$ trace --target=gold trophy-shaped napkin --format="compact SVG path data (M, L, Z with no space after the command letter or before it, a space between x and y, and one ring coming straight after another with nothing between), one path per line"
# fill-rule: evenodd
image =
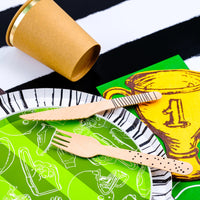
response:
M91 68L98 58L100 50L100 45L79 26L73 19L52 0L28 0L19 10L13 18L7 30L6 39L8 45L16 47L39 61L56 71L65 77L72 81L76 81L83 77Z
M193 166L193 172L188 175L181 176L177 174L172 174L177 178L187 180L196 180L200 179L200 167L199 150L198 145L200 141L200 116L199 118L200 110L200 73L188 70L154 70L156 71L143 72L133 75L126 80L126 85L132 90L128 90L120 88L113 88L109 89L104 93L104 97L109 98L114 94L120 93L126 95L135 94L143 92L148 92L154 90L161 92L163 97L157 102L145 103L138 105L136 109L138 114L144 123L146 123L154 133L162 139L165 145L168 157L191 163Z

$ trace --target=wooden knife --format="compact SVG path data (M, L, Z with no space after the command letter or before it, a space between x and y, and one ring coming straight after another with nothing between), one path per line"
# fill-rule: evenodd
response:
M107 110L122 107L148 102L154 101L160 99L162 96L160 92L154 91L155 92L142 93L140 94L123 97L113 99L109 100L102 100L102 101L83 104L77 105L75 106L65 107L49 110L33 113L21 115L19 117L27 120L40 120L44 121L67 120L80 119L87 118L93 115L101 112Z

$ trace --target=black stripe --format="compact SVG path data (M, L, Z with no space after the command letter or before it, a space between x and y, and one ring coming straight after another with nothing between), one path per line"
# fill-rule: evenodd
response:
M155 172L161 172L160 171L160 169L152 168L151 167L151 172L154 174ZM156 174L156 175L154 175L156 178L157 175L157 173ZM162 175L161 174L161 176L162 176ZM153 176L152 175L152 177L153 177Z
M145 126L140 134L136 137L133 138L136 140L143 135L148 128L149 127Z
M141 121L137 118L136 117L132 125L127 129L126 128L126 132L128 132L128 133L136 128L137 126L140 122Z
M108 119L110 119L112 116L114 112L114 109L110 110L106 110L103 115L105 117Z
M88 101L89 102L88 98L89 98L88 94L87 94L85 99L84 101L85 105ZM90 101L90 102L91 102L92 101Z
M39 107L38 97L37 96L37 92L35 88L34 90L34 94L37 107Z
M12 112L16 112L15 111L12 105L10 95L8 92L7 95L8 103L10 107Z
M52 106L54 106L54 102L55 92L55 88L53 88L52 91Z
M27 110L28 106L26 102L22 91L20 90L19 92L20 98L25 109L26 108Z
M76 92L76 105L79 105L81 100L82 95L83 94L77 91Z
M157 149L152 150L154 151L148 152L148 154L152 154L157 151L160 147L159 145L155 148ZM157 155L159 156L161 152L158 154Z
M96 97L97 96L93 95L92 96L91 102L96 102Z
M143 151L147 149L152 147L153 144L154 146L154 144L157 140L158 139L154 137L154 141L149 145L144 147L145 148L141 148ZM139 144L139 146L140 146L140 145Z
M61 89L60 92L60 101L59 106L63 105L62 104L63 98L63 89Z
M1 26L0 31L0 48L1 46L5 46L7 45L5 39L6 31L8 27L10 22L17 11L20 7L21 6L16 6L18 7L8 9L4 11L0 12L0 28Z
M7 94L6 96L4 96L0 99L2 100L2 104L4 104L5 108L10 112L8 113L12 112L13 112L13 111L8 102L8 101L5 100L4 97L6 98Z
M72 98L72 92L74 91L70 90L69 95L69 99L68 106L71 106Z
M136 136L137 138L138 133L140 133L141 128L142 124L141 120L139 123L139 128L138 126L136 133L132 136L133 140Z
M93 102L95 102L95 95L92 95L91 102L90 100L91 104Z
M82 18L90 14L103 10L118 4L124 1L126 0L100 0L102 1L86 0L82 1L78 0L70 0L66 1L60 0L55 0L56 3L64 10L74 19L77 19Z
M152 175L152 177L156 177L154 178L166 176L168 174L167 170L164 174L158 174L160 175L156 174L158 175ZM151 170L154 172L156 171ZM158 170L159 172L159 169Z
M117 118L112 121L115 123L120 119L123 119L125 115L125 110L123 109ZM120 125L120 122L119 123Z
M125 109L124 110L123 108L122 113L121 115L120 113L121 119L118 123L118 124L120 127L124 125L124 124L127 120L130 114L129 112L127 116L127 113ZM126 120L125 118L126 115Z
M123 126L129 118L130 114L129 112L127 115L127 112L125 113L126 115L125 114L126 118L126 120L124 116L124 119L119 122L119 126Z
M156 155L160 156L164 156L165 154L164 150L163 149Z
M153 135L149 135L151 136L145 141L138 146L143 147L145 145L149 144L150 142L155 136L152 134Z
M13 94L13 98L19 110L21 110L21 109L17 100L16 99L15 95L13 93L12 96Z
M6 108L4 105L4 102L3 104L1 97L0 100L0 106L4 111L7 115L8 114L10 113Z
M170 181L171 181L171 177L167 177L169 178L161 179L154 179L153 182L154 184L158 184L158 182L161 186L161 184L165 184Z

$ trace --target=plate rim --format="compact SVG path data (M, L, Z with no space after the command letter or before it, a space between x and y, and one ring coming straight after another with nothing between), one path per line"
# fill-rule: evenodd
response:
M71 89L61 88L33 88L31 89L24 89L6 93L0 95L0 121L4 118L14 114L32 109L36 109L41 108L39 101L43 101L49 96L48 92L51 91L52 95L50 99L52 98L52 103L55 96L52 94L57 91L62 93L64 92L72 94L72 100L68 99L70 105L67 106L76 105L83 101L81 101L81 95L86 96L85 100L84 98L85 103L88 103L104 99L103 97L85 92ZM169 199L173 199L172 194L172 177L171 173L161 170L148 167L150 175L151 183L151 193L150 198L154 200ZM151 130L139 119L125 108L119 108L117 109L103 112L98 115L116 126L132 139L139 149L139 150L143 152L148 153L148 151L142 149L134 139L129 136L133 133L124 129L127 125L126 121L121 122L115 118L115 120L111 119L115 117L121 118L120 117L119 113L123 113L123 115L132 120L134 119L138 121L141 126L145 127L150 137L156 142L157 146L156 148L163 148ZM27 97L25 97L25 93L32 93L38 101L34 107L30 107L27 104ZM74 105L73 99L73 92L79 99ZM13 102L18 103L20 99L22 101L21 105L17 105L14 109ZM164 186L169 190L164 193L160 191ZM42 90L43 95L46 91L47 97L45 95L42 97L39 96ZM164 149L162 154L162 156L166 156ZM61 107L56 105L52 105L52 107ZM49 105L45 105L42 107L50 107ZM157 155L156 150L152 154ZM60 99L62 96L60 93ZM66 106L64 103L62 106ZM161 179L162 175L164 177ZM28 98L32 99L31 97Z

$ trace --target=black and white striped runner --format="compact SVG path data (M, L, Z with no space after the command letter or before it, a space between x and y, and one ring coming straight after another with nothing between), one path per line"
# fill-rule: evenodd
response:
M101 84L132 72L178 54L183 58L190 69L199 71L200 67L200 42L199 38L200 32L200 4L199 0L175 0L166 0L162 1L156 0L109 0L95 1L89 0L85 1L75 0L56 0L57 3L69 14L95 39L101 44L101 56L91 71L86 77L87 81L93 77L95 81L91 84ZM53 79L63 79L47 67L18 50L16 48L8 47L5 42L5 33L8 25L14 14L26 0L9 0L0 2L0 65L1 69L0 76L0 87L5 90L13 89L17 86L24 88L37 85L41 81L45 87L52 85L47 81ZM64 79L59 86L64 83L68 84L74 88L78 87L76 83L72 84ZM100 82L96 82L99 78ZM93 90L87 92L93 92Z

